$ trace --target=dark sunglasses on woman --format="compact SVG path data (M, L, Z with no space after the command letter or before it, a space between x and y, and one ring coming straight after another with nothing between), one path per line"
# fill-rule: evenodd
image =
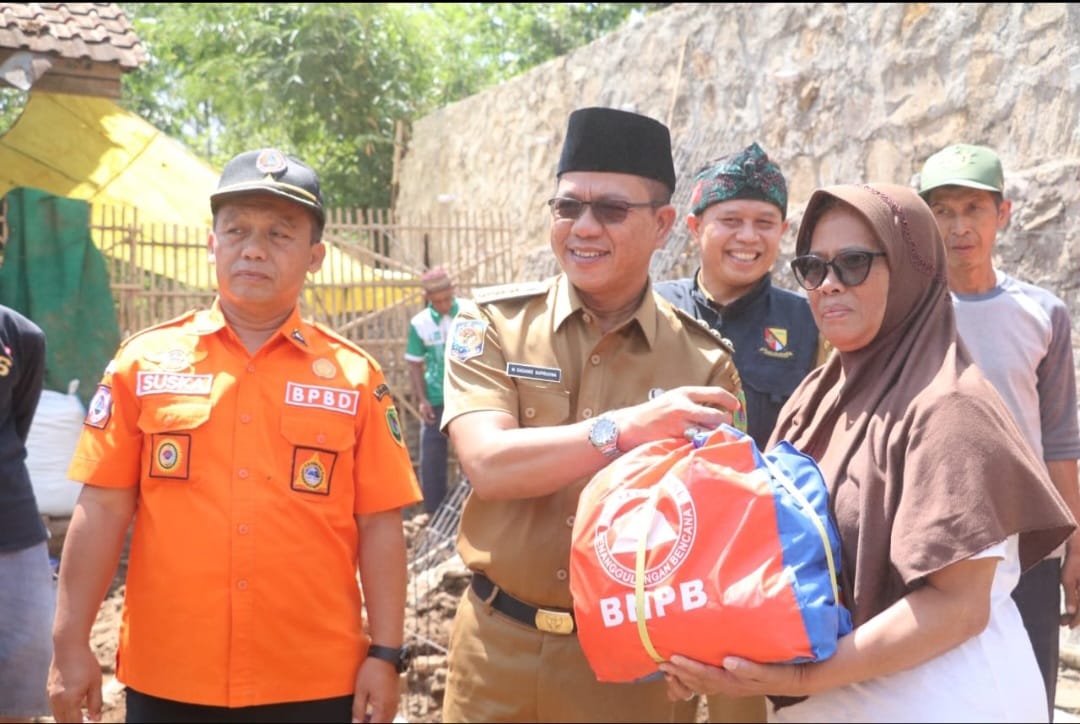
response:
M789 262L798 283L806 290L815 290L823 284L831 267L834 278L846 287L857 286L865 281L870 271L874 258L888 256L883 252L861 250L847 250L836 255L831 261L813 254L797 256Z

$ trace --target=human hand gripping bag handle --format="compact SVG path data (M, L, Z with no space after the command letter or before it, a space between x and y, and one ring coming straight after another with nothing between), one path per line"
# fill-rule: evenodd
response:
M659 664L677 653L716 666L732 654L763 663L820 661L834 655L839 638L852 630L851 616L839 598L840 538L829 513L827 488L816 463L784 440L763 455L748 435L727 424L690 441L670 440L643 445L612 461L592 478L580 495L573 529L569 579L581 647L599 682L630 682L657 675Z

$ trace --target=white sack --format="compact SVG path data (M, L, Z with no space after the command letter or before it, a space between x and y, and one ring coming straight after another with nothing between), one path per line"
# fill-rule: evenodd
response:
M73 380L69 394L43 389L29 433L27 444L27 465L40 513L55 517L70 517L82 485L68 479L66 473L74 452L81 431L85 410L80 400L74 393L78 382Z

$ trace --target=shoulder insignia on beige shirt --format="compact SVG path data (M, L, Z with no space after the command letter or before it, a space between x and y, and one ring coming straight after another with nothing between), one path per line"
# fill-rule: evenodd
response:
M549 290L550 286L547 282L540 281L536 282L513 283L481 288L474 290L472 296L472 300L479 304L506 299L525 296L533 296L545 293Z
M683 320L693 324L688 326L696 327L703 330L722 344L729 353L734 353L734 346L732 341L722 335L705 321L697 318L690 313L674 305L669 305Z

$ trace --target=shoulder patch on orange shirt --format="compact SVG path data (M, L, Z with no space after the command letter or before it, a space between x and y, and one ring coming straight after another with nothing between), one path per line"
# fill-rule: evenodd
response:
M84 419L84 425L99 429L104 429L111 418L112 408L111 388L105 385L98 385L97 390L89 402L86 415Z
M394 406L389 406L386 411L386 418L388 427L391 434L394 439L400 446L404 447L404 441L400 422L397 410Z

